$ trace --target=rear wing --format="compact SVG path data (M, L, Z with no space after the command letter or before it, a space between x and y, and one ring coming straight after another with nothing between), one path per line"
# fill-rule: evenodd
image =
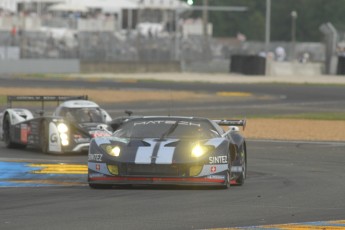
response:
M244 119L240 120L214 120L214 122L218 124L220 126L242 126L243 128L243 130L245 130L246 124L246 120Z
M12 108L12 102L41 102L42 106L42 110L44 110L44 102L53 102L57 101L58 106L60 102L70 100L88 100L88 96L87 95L83 95L81 96L7 96L7 104L8 108Z

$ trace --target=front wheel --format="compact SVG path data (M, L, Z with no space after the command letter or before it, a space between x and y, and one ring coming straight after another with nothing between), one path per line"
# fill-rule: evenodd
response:
M49 142L48 137L48 132L46 127L46 123L44 121L41 125L40 134L40 143L41 151L46 154L47 154L49 150L48 149Z
M228 189L230 187L231 179L231 175L230 170L231 169L227 170L224 183L222 186L223 189Z
M3 127L3 139L6 147L9 148L13 148L14 146L13 142L11 141L10 126L10 121L9 116L7 113L4 118Z
M242 165L242 172L241 174L236 181L237 184L239 185L243 185L245 181L247 174L247 160L246 149L244 152L244 157Z
M3 127L3 139L6 147L9 148L24 148L27 146L23 144L18 144L13 142L11 136L11 132L10 125L11 127L9 114L6 114L4 118Z

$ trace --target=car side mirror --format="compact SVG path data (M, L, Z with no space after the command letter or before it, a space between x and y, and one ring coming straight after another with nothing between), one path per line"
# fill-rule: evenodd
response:
M239 127L235 126L230 126L227 128L229 128L223 135L222 133L222 137L224 137L228 135L229 133L234 132L238 132L239 131Z
M104 131L111 135L112 135L112 132L109 130L108 129L106 125L100 124L98 126L97 124L97 129Z
M38 110L40 111L36 111L34 112L42 117L44 115L44 111L42 110Z

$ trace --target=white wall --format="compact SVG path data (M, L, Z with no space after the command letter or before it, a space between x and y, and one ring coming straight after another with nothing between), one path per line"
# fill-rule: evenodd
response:
M7 74L14 74L12 73L18 74L22 73L27 74L35 74L37 73L41 74L48 73L80 73L80 64L79 60L75 59L54 59L50 60L36 59L22 59L20 60L0 60L0 74L4 73Z
M322 63L309 63L287 62L278 62L272 61L267 63L267 69L266 74L269 76L292 76L296 75L301 76L312 76L321 75L324 71L324 64Z

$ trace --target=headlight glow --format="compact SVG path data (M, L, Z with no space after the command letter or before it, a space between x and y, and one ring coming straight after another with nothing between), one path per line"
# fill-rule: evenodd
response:
M119 146L114 146L116 147L112 146L107 146L106 148L106 152L110 155L116 157L118 157L120 154L121 150Z
M69 145L69 141L66 139L62 139L61 142L62 145L65 146Z
M68 130L68 128L66 124L62 123L58 124L57 128L60 134L61 133L66 133Z
M192 155L192 157L196 157L196 158L200 157L205 154L205 149L201 146L198 144L194 146L191 153Z
M65 133L61 133L60 136L61 139L64 140L68 140L68 135Z

